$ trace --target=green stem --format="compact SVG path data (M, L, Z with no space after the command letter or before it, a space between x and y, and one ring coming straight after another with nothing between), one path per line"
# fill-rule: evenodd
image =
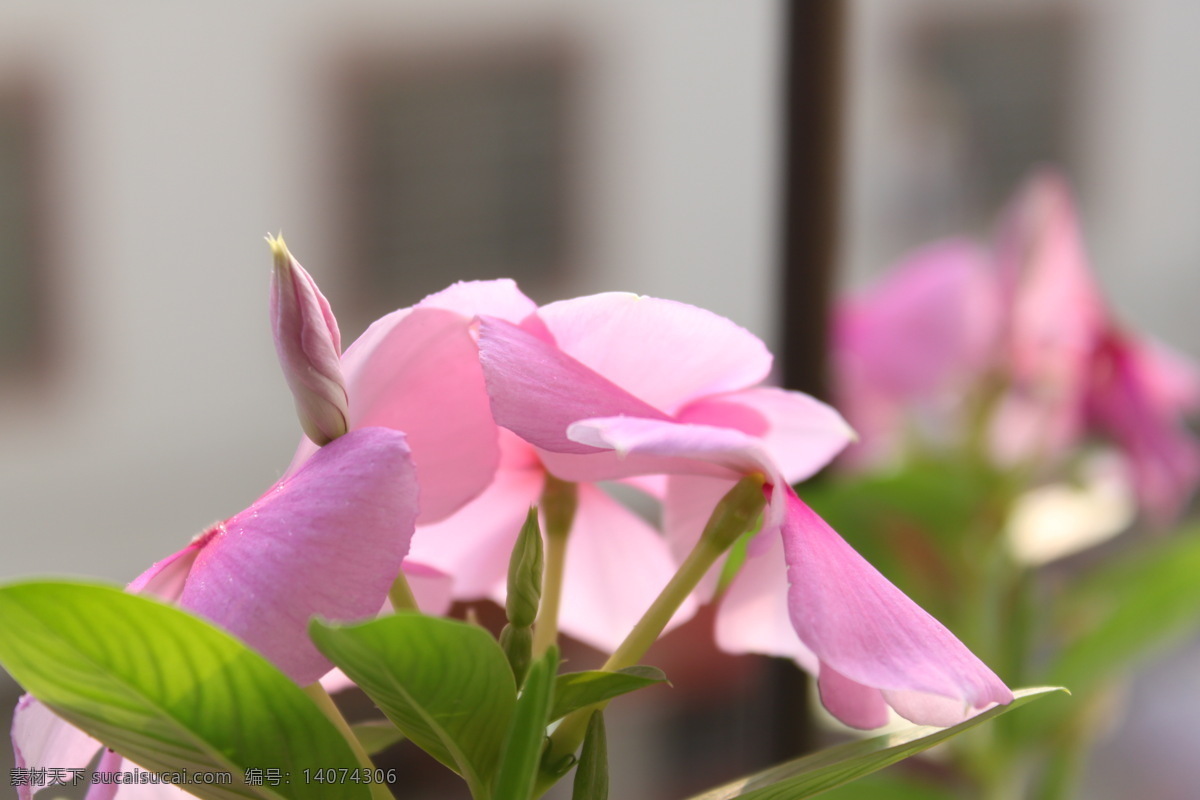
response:
M407 610L419 611L417 602L402 570L390 587L388 596L395 611Z
M360 767L369 770L374 770L374 764L332 699L320 683L314 683L304 687L304 691L344 737L353 752ZM383 783L368 783L373 800L394 800L392 793Z
M742 479L718 504L700 539L671 579L631 631L601 668L605 671L614 671L637 664L661 634L677 610L694 590L707 572L753 523L765 504L761 475ZM566 716L550 738L543 760L544 764L561 764L572 755L582 742L592 713L603 709L607 703L597 703L577 710ZM538 797L557 781L558 776L541 774L533 796Z
M559 610L561 601L568 535L572 526L577 505L577 486L547 475L540 502L541 512L544 519L545 549L545 565L539 610L534 629L532 653L534 659L539 658L557 643Z

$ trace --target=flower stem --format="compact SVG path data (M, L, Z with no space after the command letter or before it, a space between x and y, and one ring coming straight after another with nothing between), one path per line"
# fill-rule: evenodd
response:
M695 589L705 574L754 522L765 505L762 476L751 476L741 480L718 504L700 539L671 579L628 635L601 668L605 671L615 671L637 664L664 629L680 606ZM551 737L543 760L544 764L562 763L570 757L582 742L589 719L594 711L602 709L607 703L600 703L574 711L565 717ZM533 796L538 797L557 780L557 776L541 774Z
M397 576L389 590L388 596L394 610L399 611L406 610L419 611L417 602L402 570Z
M304 691L344 737L353 752L360 767L373 771L374 764L345 719L325 689L317 682L304 687ZM383 783L368 783L373 800L394 800L392 793Z
M565 565L567 540L574 518L577 502L577 486L547 475L540 502L541 512L544 520L545 548L545 564L539 611L534 628L532 654L534 659L540 658L547 650L557 642L559 608L560 610Z

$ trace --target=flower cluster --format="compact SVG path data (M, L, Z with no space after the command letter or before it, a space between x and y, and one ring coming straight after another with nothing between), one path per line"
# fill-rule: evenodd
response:
M916 430L922 439L942 444L975 438L995 463L1059 468L1086 439L1099 438L1118 449L1128 479L1150 521L1164 523L1177 516L1200 479L1200 447L1183 423L1183 415L1200 407L1200 370L1164 346L1120 327L1105 303L1088 265L1077 215L1066 182L1054 172L1043 172L1030 179L1011 205L990 248L960 238L929 245L904 260L877 285L843 302L836 315L834 360L838 405L861 433L863 442L849 450L846 460L857 466L889 462L902 451L906 434Z
M530 505L569 485L572 499L558 624L562 631L604 650L615 650L681 567L722 497L747 476L762 488L762 523L746 547L746 561L718 598L716 568L676 610L672 625L686 620L701 603L720 600L715 636L726 651L787 655L816 676L824 705L841 721L864 729L885 723L889 707L918 724L949 725L1013 697L1008 688L946 629L888 582L799 498L792 486L820 469L854 437L836 410L806 395L763 385L772 359L761 340L728 320L686 304L626 294L603 294L537 306L509 280L458 284L377 321L341 355L336 322L315 284L278 239L270 241L275 257L272 311L277 347L306 434L283 478L250 508L203 533L179 552L155 564L128 588L176 602L238 635L301 685L317 680L331 667L304 635L307 619L359 620L380 612L398 575L412 575L422 607L439 612L451 599L503 599L508 557ZM94 750L70 737L38 704L23 700L13 727L19 765L86 760ZM662 503L661 532L618 502L603 485L617 481Z

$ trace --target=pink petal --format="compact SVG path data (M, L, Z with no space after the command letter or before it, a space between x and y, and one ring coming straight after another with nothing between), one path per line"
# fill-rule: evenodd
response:
M340 621L368 618L379 610L408 550L416 511L416 479L403 434L382 428L357 429L325 446L288 478L282 480L251 507L207 532L178 602L242 638L300 684L310 683L328 671L331 665L309 642L306 627L313 615Z
M1013 693L949 631L884 578L788 489L786 493L787 514L782 531L790 585L789 604L791 619L800 638L820 660L823 673L826 666L851 682L888 692L912 692L953 700L953 704L905 704L896 711L914 715L907 718L918 724L945 724L945 705L958 708L957 721L993 703L1008 703ZM936 705L936 719L922 715Z
M625 638L674 574L677 566L663 539L654 528L596 487L580 485L576 518L568 541L564 581L564 590L559 625L562 631L604 652L612 652ZM687 620L695 613L696 605L689 597L672 618L668 630Z
M787 571L781 539L777 534L759 538L764 544L763 552L747 558L741 569L726 591L716 615L715 637L719 648L730 653L753 653L790 658L811 674L816 675L819 667L817 658L798 638L789 616Z
M432 616L441 616L447 613L453 603L453 578L450 574L427 565L406 559L401 568L419 609L422 613Z
M451 311L421 307L398 318L381 339L372 333L372 345L366 352L350 347L343 360L350 398L350 421L352 429L378 425L406 432L420 480L421 522L431 522L444 517L478 494L489 482L499 459L496 427L492 419L475 346L468 330L469 320ZM302 442L290 470L312 455L313 448Z
M916 251L891 270L879 284L861 295L843 302L836 313L835 354L840 370L848 359L868 375L874 388L898 401L931 397L966 378L978 377L988 366L999 328L999 289L983 250L971 241L954 239L936 243Z
M42 769L50 767L69 769L84 769L103 745L63 720L27 693L21 697L14 711L11 733L16 767L24 769ZM28 800L44 787L16 786L18 800Z
M581 419L622 415L666 420L665 415L540 338L506 322L483 317L479 329L479 354L495 421L536 446L562 453L595 453L594 449L570 440L566 434L569 424Z
M1181 422L1177 410L1164 402L1156 363L1146 361L1147 350L1114 333L1107 336L1096 354L1088 400L1089 420L1116 440L1127 458L1140 502L1156 524L1166 524L1176 517L1200 480L1200 444Z
M867 730L880 727L888 722L888 707L879 689L862 685L842 675L823 662L819 667L818 687L822 705L838 720L851 727Z
M757 387L698 400L679 411L679 421L735 428L759 439L763 447L788 484L806 479L825 466L855 437L854 432L837 411L830 406L806 394L772 387Z
M540 309L539 317L544 321L561 350L651 406L670 413L690 401L705 395L744 388L760 382L769 372L773 358L759 338L729 320L708 311L682 303L624 293L607 293L553 303ZM608 416L613 412L589 414L585 416Z
M453 311L469 319L482 315L496 317L517 324L538 310L536 304L519 290L516 283L509 278L485 281L458 282L439 292L428 296L417 304L417 308L434 308Z
M614 450L616 456L581 458L576 461L603 466L607 471L605 478L612 479L638 474L663 474L703 475L736 479L752 474L763 474L768 485L781 485L785 482L758 439L734 429L628 417L583 420L570 426L569 435L574 441ZM783 520L784 506L780 495L776 494L772 500L762 527L763 532L773 531ZM558 462L549 462L557 473Z
M1002 279L1009 299L1007 342L1010 368L1021 389L1036 398L1051 420L1038 426L1055 431L1078 431L1077 422L1093 349L1108 323L1104 304L1088 263L1073 202L1065 181L1056 173L1044 172L1031 179L1014 203L997 249ZM1066 447L1070 442L1055 442L1055 447Z
M462 600L475 600L493 596L502 589L506 580L509 556L530 507L537 503L544 481L544 472L539 468L532 469L499 470L490 486L477 498L449 517L437 523L419 526L415 535L410 556L411 560L430 566L452 577L454 598Z

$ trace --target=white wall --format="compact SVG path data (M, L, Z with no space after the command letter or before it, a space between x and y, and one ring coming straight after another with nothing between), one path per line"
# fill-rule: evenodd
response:
M215 519L231 515L254 499L286 466L298 435L289 397L277 371L266 316L268 253L262 235L279 228L337 305L340 287L333 209L336 120L330 118L331 72L358 52L483 42L529 30L551 29L577 43L583 54L581 201L584 217L580 292L620 288L701 303L762 333L773 330L771 287L776 5L764 2L554 3L287 2L170 4L152 2L56 3L15 0L0 5L0 70L34 75L44 86L49 116L54 287L62 356L55 383L44 393L13 385L0 386L0 577L37 573L76 573L126 581Z

